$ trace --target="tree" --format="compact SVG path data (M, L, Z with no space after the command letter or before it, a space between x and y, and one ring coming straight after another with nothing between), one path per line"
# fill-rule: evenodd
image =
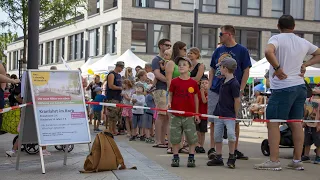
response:
M17 33L12 33L10 30L6 33L4 33L0 34L0 60L2 60L5 55L4 51L7 49L7 45L14 41L18 37Z
M40 0L40 28L44 28L56 25L62 22L71 23L73 22L72 19L73 18L80 15L80 13L76 11L77 7L85 5L86 0ZM0 26L4 25L8 26L12 26L21 28L23 32L24 40L23 39L24 47L23 62L26 63L27 44L28 16L28 0L0 0L0 7L9 17L9 21L4 23L5 24L0 24Z

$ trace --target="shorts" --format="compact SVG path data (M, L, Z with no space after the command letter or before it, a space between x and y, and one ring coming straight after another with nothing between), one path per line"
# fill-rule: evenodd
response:
M208 93L208 99L211 101L208 101L208 111L207 111L209 115L213 115L213 113L215 109L217 104L218 104L219 98L219 94L216 93L211 90L209 90ZM208 118L209 123L210 122L214 122L214 119L212 118Z
M269 119L281 119L285 120L296 119L303 119L304 113L304 106L307 96L306 86L303 84L301 85L295 86L282 89L279 89L271 90L272 93L269 99L268 104L266 111L266 118Z
M133 130L134 129L138 128L136 127L142 128L142 124L144 116L144 114L133 114L132 121Z
M224 131L224 126L226 126L227 130L227 136L229 141L234 142L236 141L235 127L235 123L236 124L234 120L216 119L214 121L214 138L215 142L220 143L223 141Z
M101 111L93 111L94 116L94 120L101 120Z
M181 141L183 131L185 135L188 143L189 145L193 145L197 143L198 142L198 138L194 121L194 117L190 117L176 116L172 115L172 117L170 121L170 142L174 145L179 144Z
M108 106L107 108L108 112L108 120L112 122L121 122L121 108L116 107L112 107ZM107 103L114 103L116 104L120 102L121 101L115 100L107 100Z
M142 126L144 128L150 129L152 128L153 120L153 114L149 113L146 112L144 115Z
M167 91L163 90L155 90L153 94L154 100L156 107L157 108L163 109L167 109ZM158 114L161 115L166 115L167 113L163 111L158 111Z
M314 144L316 147L320 147L320 132L317 132L316 127L310 127L306 126L304 130L305 135L304 144L306 146L310 146Z
M208 121L206 120L201 120L199 124L196 124L196 130L199 132L203 133L208 132L208 128L207 124L208 126Z
M122 117L129 117L131 120L133 115L132 113L132 109L130 108L123 108L122 111Z

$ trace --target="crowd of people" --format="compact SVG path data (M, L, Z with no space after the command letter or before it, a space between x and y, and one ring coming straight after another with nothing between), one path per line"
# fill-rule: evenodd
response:
M101 123L114 135L127 135L129 141L142 141L152 144L154 148L165 148L167 154L173 154L171 167L180 167L180 160L179 153L189 154L187 167L195 167L195 153L207 153L209 160L207 166L224 166L222 155L222 142L226 134L228 139L229 155L226 165L230 168L235 168L236 159L246 160L250 159L239 150L239 144L240 124L232 119L238 117L241 107L241 101L247 82L251 65L250 55L246 47L239 44L235 41L236 29L231 25L225 25L220 28L220 41L211 58L209 77L204 74L206 68L204 64L199 62L201 58L201 52L196 46L188 49L184 42L179 41L172 44L169 39L162 39L158 42L159 54L143 68L141 66L125 68L124 62L116 62L114 70L110 72L102 82L99 75L95 75L93 81L89 83L85 89L91 92L91 100L95 102L104 102L154 108L154 107L165 110L169 109L194 113L214 115L227 118L219 119L206 118L188 113L170 113L163 111L146 110L141 108L102 107L101 105L91 105L88 111L90 122L94 124L94 132L100 132ZM304 85L303 76L306 67L320 62L320 49L304 39L293 34L295 22L291 15L283 15L278 22L278 27L281 33L270 38L265 53L267 59L271 65L268 77L270 82L271 96L268 100L266 119L303 119L304 105L306 98L306 89ZM270 160L254 166L255 169L282 170L278 155L280 134L278 122L272 122L267 124L270 149ZM294 149L294 158L287 167L299 170L303 170L302 160L307 160L308 153L301 160L304 138L302 123L289 123L293 133ZM320 122L317 126L310 126L312 135L306 136L305 145L310 150L310 145L314 142L317 148L315 163L320 163ZM265 102L258 92L256 92L258 106L253 106L249 109L253 112L259 112L259 106ZM205 134L208 130L210 124L210 148L206 151L204 147ZM303 61L306 55L313 55L313 58L305 63ZM121 71L125 71L124 76L120 75Z

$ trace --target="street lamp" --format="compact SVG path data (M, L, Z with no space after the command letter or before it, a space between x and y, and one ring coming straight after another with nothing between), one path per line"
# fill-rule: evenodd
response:
M198 20L199 4L199 0L194 0L194 16L193 31L193 47L198 47Z

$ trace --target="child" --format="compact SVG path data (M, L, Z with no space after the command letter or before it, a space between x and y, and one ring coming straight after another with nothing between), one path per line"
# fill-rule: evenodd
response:
M208 86L209 82L207 76L203 76L201 80L200 81L200 93L198 94L199 104L199 113L203 114L207 114L207 110L208 108L207 104L208 98ZM196 147L195 150L198 153L205 153L205 149L203 148L205 140L205 134L207 131L207 118L205 117L200 117L201 120L199 124L196 125L199 142L199 146Z
M101 130L99 128L100 123L101 119L102 107L102 105L93 105L94 122L94 132L101 132ZM104 102L105 98L104 94L103 96L102 93L102 88L100 87L96 87L94 90L94 91L96 94L94 101L95 102Z
M133 108L132 111L133 115L132 124L132 135L129 141L135 141L137 137L137 127L142 128L142 124L144 112L144 109L138 108ZM144 85L141 83L136 83L136 90L135 94L132 95L131 103L135 106L144 106L145 102L144 89Z
M153 120L154 115L154 111L152 110L146 110L144 119L143 120L143 128L145 128L146 137L145 142L148 143L155 143L155 142L151 137L150 135L152 131L154 119ZM147 107L154 108L155 108L155 104L152 93L152 87L153 81L155 78L154 74L152 72L148 72L150 73L147 73L147 78L148 86L146 98L145 97Z
M236 112L239 112L240 104L240 86L238 82L235 78L233 74L237 67L237 63L234 59L230 57L226 57L226 58L222 60L219 64L216 65L220 67L221 73L225 78L220 88L219 100L216 108L214 112L214 115L218 116L234 118L236 117ZM214 119L214 137L216 145L216 157L207 163L208 166L222 166L224 165L222 157L222 144L224 132L224 126L226 126L227 130L229 149L229 156L227 164L229 168L235 168L235 164L236 158L234 154L235 150L235 143L236 139L235 130L235 121L233 120L218 119Z
M314 159L314 164L320 164L320 133L319 129L320 125L319 123L304 123L304 131L305 135L304 146L304 154L301 159L302 161L306 162L310 162L310 158L309 155L311 146L313 143L316 147L316 151L315 149L316 154L315 161ZM316 112L318 109L318 104L310 103L312 105L308 105L306 108L305 106L305 119L311 120L315 120L316 118Z
M172 109L180 111L191 112L199 113L198 112L199 103L198 98L199 88L197 82L189 77L189 72L191 69L192 63L188 58L182 57L177 57L176 61L179 67L180 76L172 80L169 90L168 105L168 109ZM196 144L198 141L194 119L197 123L200 123L200 119L199 116L195 116L195 119L189 114L184 114L172 113L172 117L170 123L170 141L172 144L173 157L171 165L173 167L179 167L179 163L180 161L178 153L180 146L182 134L184 132L189 145L189 154L187 166L190 167L195 167L195 161L194 157L195 149Z
M133 85L132 86L132 81L128 79L125 79L123 82L123 89L121 94L123 98L123 102L122 103L127 105L131 105L130 101L132 96L134 92ZM130 137L131 137L131 133L132 119L132 109L130 108L123 108L122 111L122 117L125 117L125 121L127 132L127 136Z

